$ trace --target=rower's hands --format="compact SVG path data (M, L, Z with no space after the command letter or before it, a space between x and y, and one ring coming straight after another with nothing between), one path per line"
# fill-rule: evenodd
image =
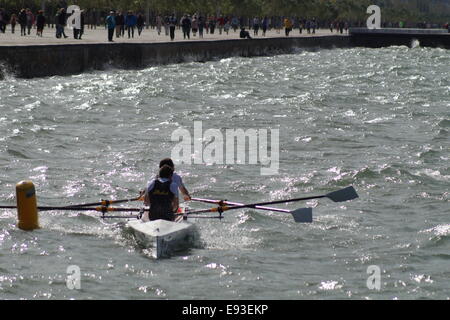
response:
M191 199L190 195L184 195L184 200L187 201L191 201Z

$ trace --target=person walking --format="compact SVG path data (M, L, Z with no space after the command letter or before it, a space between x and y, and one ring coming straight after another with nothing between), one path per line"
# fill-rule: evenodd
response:
M220 15L217 20L218 29L219 31L219 35L223 34L222 33L222 31L224 27L225 21L223 16L221 15Z
M119 37L124 35L124 30L123 32L125 22L125 18L121 11L115 17L115 18L116 38L120 38Z
M167 14L164 18L164 23L165 35L168 36L169 36L170 24L169 22L170 18Z
M138 35L140 36L143 30L145 23L144 17L140 12L137 17L137 27Z
M175 29L177 24L177 20L175 16L175 14L171 14L171 16L169 18L169 25L170 37L171 41L173 41L175 37Z
M26 19L27 33L29 36L31 33L32 26L34 25L35 20L34 16L31 11L30 9L26 9L27 21Z
M80 13L80 27L78 35L78 39L81 40L84 33L85 18L85 14L84 10L81 10Z
M65 39L66 38L69 37L65 34L64 29L64 28L66 24L66 13L64 8L61 8L57 13L55 19L56 17L56 38L61 38L63 35Z
M22 8L19 14L18 19L21 29L21 36L26 36L26 32L27 18L26 10Z
M254 36L257 36L259 31L260 26L260 22L258 17L255 17L253 20L253 24Z
M230 20L230 19L227 15L224 19L225 24L224 25L224 30L227 35L229 34L229 31L231 27Z
M198 22L197 15L194 15L192 20L192 24L191 26L193 35L195 38L197 31L198 33Z
M262 35L265 36L266 36L266 32L268 28L269 24L269 20L267 16L265 16L262 21L261 25L262 31Z
M17 23L17 19L18 19L16 14L12 14L10 20L12 34L16 33L15 32L15 28Z
M5 33L7 21L6 12L3 8L0 8L0 31L1 33Z
M162 17L158 14L156 18L156 27L158 35L162 34L161 33L163 22L163 21Z
M45 13L41 10L39 10L36 18L36 22L37 36L38 36L42 37L43 31L45 24L46 20L44 14Z
M293 25L291 19L287 18L284 19L285 35L288 36L289 36L289 34L292 30Z
M198 26L199 38L203 38L203 35L205 24L204 18L201 16L199 16L198 21Z
M133 13L132 11L128 11L127 15L125 18L125 22L128 32L128 39L130 39L130 37L134 38L134 32L137 22L137 18Z
M185 40L187 36L187 39L190 39L190 32L192 24L189 16L188 15L184 15L181 21L181 25L183 33L183 37Z
M110 13L105 20L108 32L108 40L109 42L113 42L114 33L116 26L115 18L115 14L114 11L110 11Z

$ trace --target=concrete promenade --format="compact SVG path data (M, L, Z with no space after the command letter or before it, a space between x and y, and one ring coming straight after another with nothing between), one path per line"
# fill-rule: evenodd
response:
M82 40L73 38L73 31L65 27L65 32L68 38L63 38L57 39L55 36L55 29L46 27L44 30L43 37L36 37L36 29L32 29L30 35L20 36L20 26L16 26L15 33L12 34L9 24L6 33L0 33L0 46L46 45L59 44L57 45L78 44L88 44L109 43L107 40L107 31L103 26L92 29L85 28ZM118 38L114 35L114 43L151 43L172 42L169 36L166 36L163 27L160 36L155 29L144 29L140 37L136 28L134 38L129 39L126 29L125 36ZM221 35L217 28L214 34L208 34L204 30L204 38L199 38L198 32L195 37L191 32L190 39L183 39L183 33L181 29L177 29L175 33L175 38L173 42L194 41L211 41L239 39L239 29L235 32L231 29L228 35L223 31ZM316 30L315 34L308 34L304 29L301 35L298 29L294 29L288 37L312 37L346 35L348 33L340 34L334 32L332 33L328 30ZM259 29L259 35L253 36L253 30L247 30L254 39L275 38L287 38L283 29L279 34L274 30L270 30L266 32L266 37L262 36L262 31Z

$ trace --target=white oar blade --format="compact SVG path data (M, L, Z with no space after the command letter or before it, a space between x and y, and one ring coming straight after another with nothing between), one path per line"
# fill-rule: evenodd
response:
M352 186L333 192L327 194L326 197L330 198L332 201L337 202L341 202L348 201L353 199L358 198L358 195L353 187L354 186Z
M302 208L292 211L291 213L296 223L312 223L313 220L312 215L312 208Z

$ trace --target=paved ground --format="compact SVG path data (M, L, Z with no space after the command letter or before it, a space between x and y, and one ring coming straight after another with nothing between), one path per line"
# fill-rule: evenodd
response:
M98 43L107 43L107 31L102 27L97 27L97 29L85 29L85 33L82 38L82 40L74 39L72 30L66 28L65 32L68 38L57 39L55 36L55 28L45 28L43 37L36 37L36 29L32 29L30 35L24 36L20 36L20 26L16 26L15 34L11 33L9 24L5 34L0 33L0 46L23 45L37 45L60 44ZM137 43L170 42L169 36L166 36L163 28L161 35L158 35L156 29L144 29L140 37L137 33L136 29L134 38L128 39L127 30L124 38L117 38L114 36L114 42ZM236 33L231 30L228 35L224 32L220 35L217 29L213 35L204 33L204 38L200 40L214 40L239 39L239 29ZM316 34L307 34L304 29L301 35L297 29L290 33L290 37L296 37L300 36L305 37L318 36L339 35L335 32L332 33L328 30L316 30ZM266 32L266 37L285 37L284 29L278 34L274 29ZM188 41L183 39L183 32L178 28L175 33L175 41ZM253 36L253 30L249 31L253 38L263 38L261 31L258 36ZM199 40L198 33L195 37L191 34L191 40Z

